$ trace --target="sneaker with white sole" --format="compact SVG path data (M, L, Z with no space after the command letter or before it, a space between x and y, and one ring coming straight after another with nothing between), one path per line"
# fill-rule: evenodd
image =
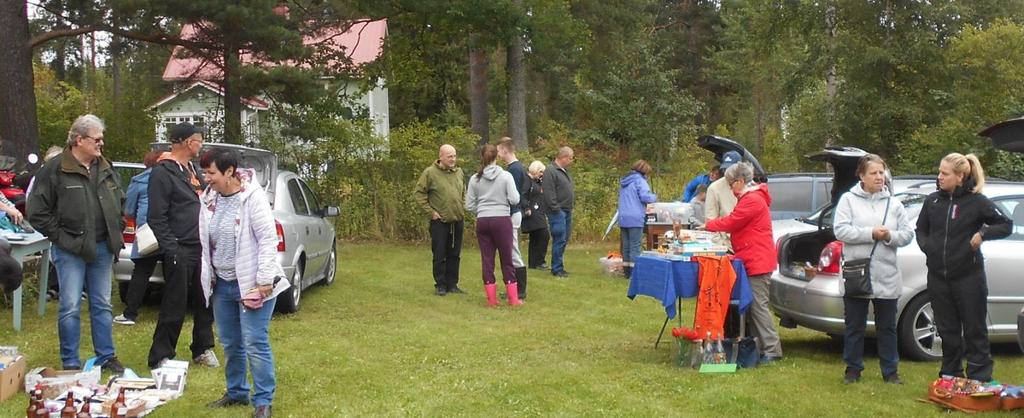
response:
M208 349L198 356L193 359L193 363L201 365L212 368L216 368L220 366L220 364L213 350L212 349Z
M126 317L126 316L122 314L113 318L113 322L118 324L131 326L136 324L134 320Z

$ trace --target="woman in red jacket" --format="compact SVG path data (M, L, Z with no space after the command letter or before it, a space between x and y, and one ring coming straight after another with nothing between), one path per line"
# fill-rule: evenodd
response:
M759 338L761 354L760 365L782 359L781 343L769 307L769 279L777 264L776 251L773 240L770 206L771 201L766 184L756 184L752 183L753 169L749 163L743 162L729 167L725 174L725 179L738 199L737 205L729 215L707 221L705 228L709 231L730 233L735 256L743 261L754 296L749 312L754 334Z

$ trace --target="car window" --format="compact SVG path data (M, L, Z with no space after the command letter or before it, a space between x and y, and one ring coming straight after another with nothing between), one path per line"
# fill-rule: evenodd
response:
M303 181L299 181L299 185L300 184L307 201L309 207L312 212L317 212L320 208L319 203L315 195Z
M303 215L309 215L309 210L303 195L299 182L295 179L288 180L288 188L289 196L292 202L296 214Z
M1024 241L1024 204L1024 197L1015 197L1003 199L995 200L997 207L1007 216L1013 221L1013 226L1011 235L1007 239L1020 241Z
M115 172L117 172L119 176L120 185L123 191L127 193L127 189L130 184L132 177L144 171L144 168L131 167L121 166L115 166Z
M818 206L821 206L826 203L830 201L831 197L832 183L831 179L819 179L816 183L816 195Z
M806 213L812 210L811 203L811 196L807 182L803 181L790 181L786 182L769 183L769 190L772 201L770 207L770 211L801 212Z

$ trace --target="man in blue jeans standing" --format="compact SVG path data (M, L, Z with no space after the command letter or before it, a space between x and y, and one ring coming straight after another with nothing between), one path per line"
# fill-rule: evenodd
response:
M58 326L61 361L64 369L79 369L82 365L79 355L81 294L85 289L88 295L91 335L97 362L102 368L118 374L124 372L124 368L116 357L112 333L111 287L113 256L123 246L121 208L124 195L110 161L102 156L105 126L100 119L92 115L83 115L74 121L68 134L67 145L62 154L46 163L35 176L34 187L27 203L28 218L31 225L51 241L51 255L60 283Z
M548 165L542 180L542 185L545 197L548 201L548 219L552 241L551 274L557 277L566 278L570 274L564 269L563 257L571 231L572 221L572 211L574 203L574 186L567 169L572 163L574 159L574 151L569 147L563 145L559 150L553 163Z

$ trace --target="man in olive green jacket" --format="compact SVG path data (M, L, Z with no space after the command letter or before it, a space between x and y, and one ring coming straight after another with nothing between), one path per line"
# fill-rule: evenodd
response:
M62 154L46 163L35 176L34 187L27 201L28 219L32 226L51 240L51 255L60 285L58 323L61 359L64 369L81 368L79 354L81 293L87 290L92 340L97 361L103 368L120 374L124 369L116 357L112 334L111 290L113 261L123 245L122 233L124 225L121 215L124 196L116 173L107 159L102 156L105 127L100 119L92 115L84 115L76 119L69 132L66 147Z
M453 146L446 144L440 147L438 160L423 171L416 185L415 198L423 213L430 218L429 230L431 236L433 260L433 276L435 283L435 295L444 296L448 293L465 293L458 287L460 260L464 223L464 201L465 185L463 172L456 164L456 151Z

